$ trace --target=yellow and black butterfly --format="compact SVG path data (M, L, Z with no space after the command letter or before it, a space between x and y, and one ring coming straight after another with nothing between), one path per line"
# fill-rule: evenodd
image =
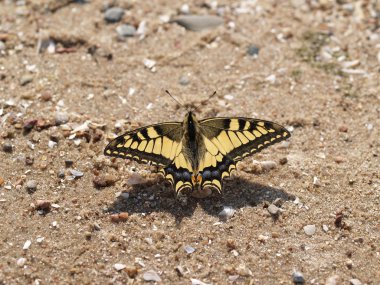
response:
M157 165L164 176L173 186L177 193L188 187L191 190L201 191L206 187L215 188L218 192L222 192L222 179L229 176L232 170L236 169L236 163L248 155L256 153L273 144L281 141L290 137L290 133L283 127L276 123L264 120L238 117L234 118L211 118L198 121L193 112L189 111L182 122L170 122L152 125L128 132L111 141L105 149L104 155L132 159L142 163Z

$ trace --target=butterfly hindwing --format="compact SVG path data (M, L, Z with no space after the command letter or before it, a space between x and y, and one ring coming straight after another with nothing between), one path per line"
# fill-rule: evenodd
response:
M212 118L200 121L201 130L204 137L205 147L206 151L203 159L200 165L199 171L202 176L202 187L209 185L221 191L222 187L222 179L229 176L232 170L236 169L236 163L248 155L258 152L273 144L290 137L290 133L283 127L273 122L255 119L241 118Z
M105 155L131 159L135 160L139 162L162 166L165 166L171 163L175 157L177 149L180 145L183 131L182 130L181 123L172 122L174 123L165 123L153 125L138 129L124 134L112 140L104 150Z

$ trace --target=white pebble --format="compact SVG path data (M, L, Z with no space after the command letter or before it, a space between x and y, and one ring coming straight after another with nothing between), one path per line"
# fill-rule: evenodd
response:
M27 240L24 244L23 246L23 250L28 250L32 243L32 241L31 240Z
M36 240L37 243L42 243L42 241L46 238L42 237L37 237Z
M235 212L235 211L232 207L228 206L224 206L222 211L218 214L221 219L227 220L233 217L233 216Z
M304 231L306 235L311 236L315 234L316 230L316 226L314 225L307 225L305 226L304 227Z
M362 285L362 282L358 279L350 279L350 284L353 285Z
M48 146L50 149L54 148L57 144L58 143L50 140L48 142Z
M230 94L226 95L225 94L224 99L229 100L233 100L234 98L234 96L232 95L228 95Z
M264 161L260 162L260 163L263 170L268 171L277 167L277 163L274 161Z
M18 259L16 263L19 267L23 267L25 264L27 260L26 258L22 257Z
M190 277L191 283L193 285L210 285L212 284L205 283L197 279L191 278Z
M193 246L186 245L184 248L184 249L187 254L191 254L191 253L195 252L195 248L191 247Z
M327 225L323 224L322 228L324 232L328 232L329 229Z
M116 263L115 265L114 263L114 268L118 271L120 271L126 268L126 265L120 263Z
M267 81L271 83L272 84L274 84L276 81L276 75L274 74L270 75L264 79L266 80L264 81Z
M156 65L156 61L148 59L144 59L143 62L145 67L149 68L147 69L151 69Z
M313 185L317 187L323 186L322 185L322 184L319 179L315 176L313 178Z
M57 221L53 221L52 224L53 227L58 227L58 225Z
M149 281L160 282L161 280L160 276L158 275L156 271L152 270L149 270L145 272L144 271L143 278L145 281Z

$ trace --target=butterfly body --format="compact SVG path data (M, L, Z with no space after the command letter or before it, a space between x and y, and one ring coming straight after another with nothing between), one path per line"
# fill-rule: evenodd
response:
M244 118L211 118L198 121L193 112L189 111L182 122L172 122L153 125L128 132L110 142L104 151L105 155L132 159L142 163L157 165L164 176L174 187L177 193L187 188L192 190L202 191L206 188L213 188L220 192L222 191L222 179L229 176L232 170L236 169L236 163L249 155L260 151L270 145L290 137L290 133L283 127L273 122L256 119Z

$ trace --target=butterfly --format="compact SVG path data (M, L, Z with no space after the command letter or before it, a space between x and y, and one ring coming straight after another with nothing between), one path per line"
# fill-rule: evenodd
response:
M193 191L201 191L208 187L216 189L220 194L222 191L222 181L224 177L229 177L232 171L236 169L236 164L247 156L261 151L271 145L291 137L290 132L277 123L258 119L237 117L232 118L222 117L210 118L198 121L194 113L189 111L182 122L170 122L157 124L144 127L128 132L112 140L106 147L104 151L105 156L119 157L158 166L159 171L173 186L177 194L187 188Z

